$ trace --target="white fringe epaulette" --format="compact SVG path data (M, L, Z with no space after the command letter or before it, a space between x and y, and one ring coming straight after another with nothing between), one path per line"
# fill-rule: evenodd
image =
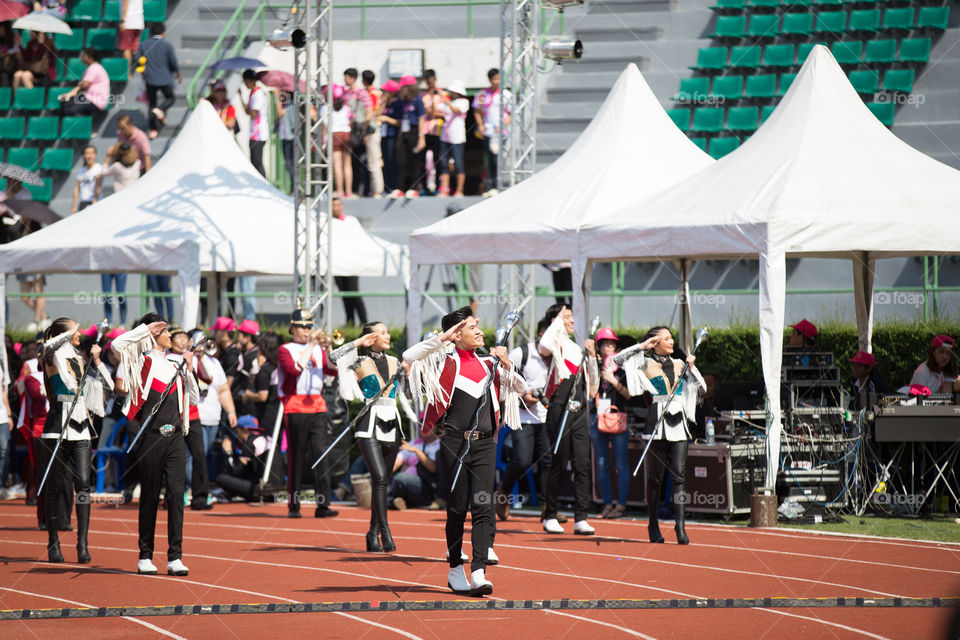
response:
M54 349L54 360L55 366L65 387L74 395L78 392L78 381L75 377L68 361L75 358L81 362L81 378L84 365L75 348L71 343L72 333L67 332L48 342L48 348ZM74 404L70 419L81 424L88 416L84 401ZM87 391L88 386L86 383L81 393L81 399L83 399L83 392Z
M337 369L340 394L345 401L364 400L365 398L357 382L354 370L359 358L357 349L353 342L348 342L329 354L329 359Z
M525 386L525 381L519 374L512 369L508 371L501 369L502 380L501 385L501 397L504 403L503 416L503 422L513 430L518 430L522 428L520 413L520 396ZM520 391L516 390L519 383Z
M623 369L625 376L630 396L638 396L646 392L654 396L658 393L649 380L642 372L646 365L646 355L636 344L616 354L614 359L615 363Z
M83 402L89 412L100 417L104 417L105 413L106 400L104 392L105 388L112 392L114 385L110 375L104 364L101 362L94 375L88 376L84 385Z
M562 317L558 314L544 332L540 340L539 345L547 349L552 354L552 360L551 367L553 370L557 383L568 378L571 374L566 366L564 366L563 347L566 342L572 342L566 331Z
M403 353L404 360L410 364L410 381L412 389L417 393L421 393L427 398L427 402L445 405L449 403L450 395L441 387L440 380L447 354L446 345L436 335L411 347Z
M145 353L154 348L154 341L147 325L140 325L113 340L111 347L118 357L120 362L118 368L127 387L128 400L132 403L144 392L141 374L144 363Z

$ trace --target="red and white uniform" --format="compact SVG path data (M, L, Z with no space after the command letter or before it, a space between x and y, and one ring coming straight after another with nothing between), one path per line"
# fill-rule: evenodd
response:
M284 414L301 413L322 413L328 411L322 394L325 375L337 375L337 370L329 361L326 351L318 345L309 345L290 342L281 346L278 352L278 396L283 406Z

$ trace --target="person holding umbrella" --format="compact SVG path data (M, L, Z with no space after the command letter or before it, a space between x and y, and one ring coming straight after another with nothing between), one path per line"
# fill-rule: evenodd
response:
M52 38L48 34L38 31L31 31L29 40L18 54L20 68L13 73L13 93L20 87L34 88L34 84L46 78L46 83L53 83L56 78L55 64L57 59L57 51Z
M236 121L236 111L234 107L226 97L226 86L222 80L215 80L211 82L210 92L206 99L212 104L227 130L234 134L239 131Z

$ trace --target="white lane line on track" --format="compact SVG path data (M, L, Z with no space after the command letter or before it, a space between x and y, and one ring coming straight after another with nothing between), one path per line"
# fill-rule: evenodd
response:
M865 636L877 640L890 640L889 638L861 629L848 626L830 621L804 616L797 614L780 610L761 608L757 608L756 610L799 619L818 622L825 625L838 628Z
M594 623L612 628L632 636L642 638L646 640L656 640L655 638L625 627L599 620L589 620ZM585 618L564 612L551 610L543 610L546 613L582 620Z
M78 606L90 608L95 606L58 597L19 590L7 587L0 587L0 589L14 593L52 600ZM129 621L140 625L170 638L177 640L188 640L185 638L175 634L155 625L134 617L122 617L120 619Z
M361 617L352 615L342 612L332 612L337 615L341 616L390 631L412 640L423 640L421 637L405 631L386 625L365 619Z

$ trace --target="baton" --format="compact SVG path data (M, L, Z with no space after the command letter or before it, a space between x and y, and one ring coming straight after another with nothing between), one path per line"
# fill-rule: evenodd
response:
M575 375L574 381L571 387L571 391L561 423L553 450L553 454L556 455L558 451L567 420L570 414L579 410L580 403L575 399L578 385L582 376L583 368L587 358L586 351ZM596 316L591 320L590 335L595 338L600 322L600 317Z
M277 444L279 440L279 432L282 424L283 414L283 405L278 400L277 415L274 426L270 450L267 459L263 476L260 481L260 487L261 491L266 486L275 455Z
M464 460L470 449L473 434L477 431L479 424L479 417L485 405L496 371L496 367L500 365L495 358L494 366L484 386L482 394L473 418L471 429L467 432L464 449L459 458L457 469L450 486L451 493L455 486L463 466ZM504 323L496 332L496 340L494 348L505 345L510 333L521 318L517 310L505 314L503 318Z
M85 380L93 368L93 356L91 355L87 362L78 384L77 392L71 403L66 422L61 429L51 457L38 488L37 495L41 493L53 464L64 437L74 410L81 396ZM96 339L94 344L98 343L109 326L108 320L104 319L97 327Z
M174 375L163 391L160 398L154 406L146 420L142 424L127 450L129 455L152 420L166 399L170 394L181 374L186 364L186 359L183 358L177 368ZM207 336L201 331L196 331L192 336L191 344L188 350L192 351L208 340Z
M661 414L649 439L640 457L632 475L636 476L639 471L652 442L657 436L661 430L663 421L669 406L681 381L689 368L689 363L684 361L684 365L679 376L675 382L666 402L661 410ZM690 355L694 355L702 342L708 335L708 329L704 327L697 331L695 345Z

